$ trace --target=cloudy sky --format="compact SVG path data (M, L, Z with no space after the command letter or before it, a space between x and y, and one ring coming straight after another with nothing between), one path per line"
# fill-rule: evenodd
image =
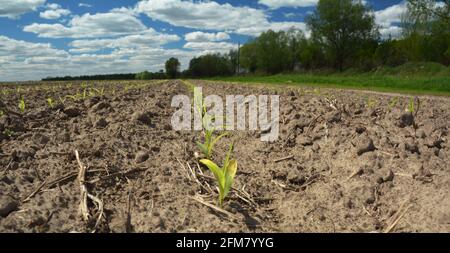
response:
M51 76L140 72L145 70L156 71L163 69L165 60L171 57L179 58L184 70L192 57L211 52L225 52L268 29L285 30L293 27L304 30L308 35L304 21L306 16L313 11L318 0L217 0L213 1L173 0L81 0L0 0L0 81L33 80ZM377 22L380 26L382 35L398 35L400 16L405 9L403 0L367 0L363 2L374 7Z

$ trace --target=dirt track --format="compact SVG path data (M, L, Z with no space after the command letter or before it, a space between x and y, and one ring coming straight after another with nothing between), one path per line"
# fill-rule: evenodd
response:
M161 83L113 82L106 86L104 97L95 96L75 101L67 98L63 107L56 98L82 91L78 83L68 87L64 83L58 84L62 88L24 88L18 95L15 87L8 87L9 93L1 95L0 109L6 113L0 119L0 232L127 232L384 232L450 232L450 148L448 132L450 128L450 98L422 97L414 118L407 112L409 98L355 91L303 88L274 88L190 81L196 85L202 86L204 93L221 95L279 94L281 107L280 140L274 143L260 142L260 132L234 132L219 142L213 158L220 162L229 142L236 141L234 156L239 163L235 186L221 213L197 201L193 197L214 205L217 197L209 171L197 167L194 153L198 152L195 142L202 139L202 133L188 131L176 132L171 130L170 119L175 109L170 107L172 96L189 93L189 89L181 81L169 81ZM79 214L80 188L77 178L79 167L74 155L74 149L80 152L80 160L87 168L86 184L90 193L103 201L105 210L99 224L95 229L98 208L89 200L90 222L84 222ZM16 109L21 93L28 109L22 114ZM56 99L53 109L48 106L46 100L50 96ZM190 166L196 177L188 170Z

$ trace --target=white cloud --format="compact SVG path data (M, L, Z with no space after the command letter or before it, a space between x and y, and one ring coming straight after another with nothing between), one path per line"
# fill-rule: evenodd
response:
M230 38L229 34L225 33L226 32L211 33L207 33L199 31L195 31L197 32L192 32L185 35L185 40L189 42L207 42L220 41L229 40Z
M23 14L30 12L36 11L38 7L39 7L45 4L46 0L0 0L0 17L6 17L12 19L17 19Z
M137 11L145 14L151 18L169 23L171 25L198 29L221 30L236 30L242 27L248 27L259 26L268 23L266 15L264 11L248 7L235 7L229 4L220 4L216 2L199 2L176 0L149 0L139 2L136 7Z
M92 5L84 3L79 3L79 5L77 6L82 7L91 8L92 6Z
M0 35L0 56L5 56L12 55L16 56L21 59L23 58L37 56L45 56L49 55L58 56L67 56L66 52L62 50L54 49L49 43L43 44L45 43L33 43L19 40L15 40L5 36Z
M49 38L81 38L104 37L124 35L135 34L143 32L147 29L138 18L127 13L113 12L108 13L98 13L92 15L88 13L81 16L76 16L70 21L68 27L61 24L42 24L34 23L23 28L24 32L31 32L36 34L40 37Z
M189 42L184 45L184 48L189 49L190 49L202 52L208 51L209 52L227 52L232 49L237 49L237 45L232 43L224 42Z
M315 6L318 2L318 0L259 0L258 3L267 6L271 9L277 9L283 7L306 7Z
M157 71L164 68L164 64L167 59L171 57L175 57L179 59L182 65L182 69L187 68L190 60L195 56L203 53L195 50L171 49L164 49L160 47L151 45L144 45L134 48L128 47L118 48L114 49L110 52L102 54L90 54L86 53L78 55L73 55L63 50L57 49L48 44L40 43L35 43L17 40L0 35L0 73L1 81L37 80L45 77L52 76L105 74L116 73L132 73L139 72L144 70Z
M196 2L192 1L174 0L145 0L138 3L135 8L136 13L143 13L153 19L169 23L170 25L205 30L211 30L232 32L245 35L257 36L263 31L271 28L278 29L292 25L296 27L307 27L302 23L276 22L269 22L268 15L265 10L252 8L247 6L237 7L227 3L222 4L212 1L200 1Z
M127 48L138 48L148 46L160 46L172 42L179 41L180 37L176 35L165 34L159 33L154 30L150 28L142 34L131 35L112 39L105 39L83 40L75 40L68 45L72 47L72 49L68 50L72 53L80 53L95 52L104 49Z
M401 22L401 18L403 14L407 11L407 6L405 2L400 3L386 8L387 9L380 10L375 12L375 18L376 22L380 27L380 33L383 39L388 37L397 38L401 36L402 29L395 23Z
M51 3L53 4L48 4L46 5L47 9L46 11L40 13L40 17L46 19L58 19L63 16L66 16L72 13L71 12L70 10L61 8L61 6L57 4Z
M382 38L385 39L389 38L389 37L393 38L397 38L401 37L402 33L402 28L397 26L389 26L391 27L384 28L380 28L380 33Z
M388 27L395 23L401 22L401 16L406 12L407 8L405 1L400 3L386 8L387 9L376 11L375 14L376 23L382 26L383 27Z
M302 22L274 22L266 25L263 25L251 27L241 28L236 31L237 33L250 35L255 36L257 36L266 31L270 29L274 31L285 31L291 29L296 29L304 31L308 36L309 32L306 31L306 24Z

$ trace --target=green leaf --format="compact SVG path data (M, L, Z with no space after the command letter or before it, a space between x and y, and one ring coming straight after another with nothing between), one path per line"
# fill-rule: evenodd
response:
M211 143L211 147L212 147L216 144L215 143L228 134L227 132L224 133L215 138Z
M234 145L233 142L230 146L229 150L226 156L223 166L225 168L227 168L230 160L231 154L233 150Z
M224 188L225 184L225 176L223 170L216 165L213 161L207 159L203 159L199 161L208 167L209 169L214 175L219 183L219 186L221 192Z
M224 196L222 197L226 197L230 190L232 186L237 170L237 161L233 159L234 160L231 160L228 166L225 170L225 179Z
M203 144L198 142L196 143L199 148L204 155L207 155L208 151L207 147Z

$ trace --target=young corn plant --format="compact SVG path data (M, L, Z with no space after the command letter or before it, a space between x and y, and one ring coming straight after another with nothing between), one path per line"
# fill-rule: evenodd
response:
M391 111L392 111L393 108L396 107L397 104L399 99L398 97L394 97L389 103L388 106L388 110Z
M50 97L46 99L47 103L50 108L53 108L54 107L54 103L52 98Z
M408 113L409 111L412 115L415 111L414 99L412 98L411 98L409 100L408 109Z
M197 108L200 112L202 116L203 133L205 139L204 143L197 142L196 144L207 159L210 159L212 155L215 144L222 138L228 134L226 132L218 136L215 136L214 133L216 129L213 127L209 127L209 124L214 120L213 116L207 114L207 109L203 102L203 97L197 97L193 99L201 99L202 101L203 106L201 108Z
M26 109L26 105L24 100L23 97L19 100L19 102L18 106L20 111L23 113L24 113Z
M222 206L225 199L230 191L232 187L237 170L237 162L235 159L231 159L231 155L233 148L233 144L232 144L227 154L222 168L220 168L217 164L212 161L208 159L203 159L199 161L207 167L213 173L216 180L218 184L219 196L218 201L220 206Z
M103 87L99 89L95 88L93 88L94 92L100 96L101 98L103 97L105 92L105 88Z

